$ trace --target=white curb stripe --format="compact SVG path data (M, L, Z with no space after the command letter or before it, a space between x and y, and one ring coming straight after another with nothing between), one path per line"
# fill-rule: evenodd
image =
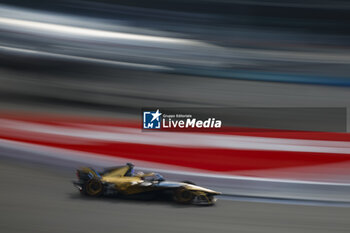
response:
M311 140L297 139L291 139L271 138L247 136L209 134L201 133L158 132L143 132L139 129L123 127L110 127L108 131L76 128L61 126L55 126L36 123L31 123L13 120L8 120L0 119L0 128L4 133L7 130L15 130L25 132L45 134L42 138L45 141L54 140L54 136L60 136L73 137L79 139L84 139L86 144L102 142L116 142L131 143L149 145L188 148L207 148L230 149L257 150L285 151L298 152L338 153L341 154L350 154L350 142L342 141ZM79 141L79 143L84 143L84 141Z

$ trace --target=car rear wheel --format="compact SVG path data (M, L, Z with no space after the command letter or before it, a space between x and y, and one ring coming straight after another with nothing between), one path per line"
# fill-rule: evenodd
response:
M103 185L101 181L97 179L92 179L88 181L87 181L85 185L84 186L84 193L89 196L95 196L93 197L101 196L103 193Z

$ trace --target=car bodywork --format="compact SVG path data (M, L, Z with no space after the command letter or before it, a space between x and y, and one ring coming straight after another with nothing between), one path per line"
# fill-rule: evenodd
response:
M214 204L216 200L215 195L218 195L222 193L195 185L192 183L187 181L181 182L165 181L161 175L157 173L146 173L148 174L140 173L134 174L133 170L135 166L129 163L124 166L115 167L107 169L100 173L89 167L84 167L77 170L78 181L73 182L75 186L79 189L81 193L90 196L97 196L113 194L125 196L130 196L142 194L156 193L159 194L170 194L176 202L187 204L210 205Z

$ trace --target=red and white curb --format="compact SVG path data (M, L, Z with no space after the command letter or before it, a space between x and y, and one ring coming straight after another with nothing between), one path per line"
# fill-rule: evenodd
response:
M79 152L86 159L92 155L95 159L114 159L126 161L136 161L151 168L156 167L165 170L207 176L212 176L230 179L236 177L250 179L264 179L300 181L305 182L345 183L350 174L350 135L343 133L325 133L281 131L255 131L243 132L226 130L225 132L146 132L141 130L139 122L127 122L114 119L81 118L49 116L8 115L2 114L0 118L0 135L1 143L17 142L27 146L31 145L47 149L64 150L73 156L74 152Z

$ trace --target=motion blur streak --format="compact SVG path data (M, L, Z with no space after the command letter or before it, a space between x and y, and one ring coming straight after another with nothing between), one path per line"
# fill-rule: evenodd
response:
M118 158L126 158L143 162L158 163L162 166L169 165L177 166L176 170L182 170L193 169L198 170L202 173L216 173L220 175L246 175L269 178L281 178L308 181L330 181L338 183L346 183L349 175L350 159L349 155L350 139L349 134L339 133L314 132L312 138L302 138L303 131L287 138L278 138L286 135L285 131L275 132L272 137L271 132L250 133L241 135L233 131L224 133L216 132L200 133L187 132L183 133L177 132L142 132L137 122L111 122L107 123L98 118L86 119L82 122L68 117L47 117L33 118L13 115L0 117L0 138L55 148L92 153L103 156L107 155ZM327 170L332 173L318 174ZM259 163L253 163L258 159Z
M89 144L89 140L111 142L120 142L180 147L205 148L239 149L260 150L294 151L305 152L338 153L343 154L350 154L350 142L317 140L284 139L276 138L255 137L228 135L223 135L184 133L167 133L163 132L155 134L154 133L140 132L140 129L123 127L110 127L104 130L98 128L94 130L79 128L75 126L65 127L50 126L42 124L28 123L17 121L0 119L0 128L2 132L0 135L6 136L6 133L12 130L19 131L19 137L23 137L27 131L29 133L28 138L30 138L37 133L40 141L50 141L55 139L60 136L80 139L79 142L85 144L83 139L86 139L86 144Z
M123 67L136 68L140 68L146 70L171 70L170 68L154 65L139 64L127 62L123 62L101 59L91 58L78 56L74 56L61 54L44 52L42 51L25 49L8 47L0 46L0 50L2 50L6 52L21 54L38 56L42 56L48 58L52 58L69 60L74 61L81 61L91 63L100 64L113 65Z
M73 15L13 7L3 5L0 9L0 30L2 34L0 41L0 45L9 49L9 54L16 55L11 53L11 48L18 51L35 51L39 54L45 55L50 54L56 59L64 60L68 58L102 59L108 61L115 61L114 65L123 66L123 63L140 64L140 68L147 68L147 65L165 67L164 71L169 70L174 73L226 78L288 82L314 83L332 85L350 85L348 77L348 65L350 61L349 50L347 46L340 47L333 45L334 41L345 42L348 35L318 36L315 44L306 48L301 41L306 40L312 43L312 39L315 35L305 32L295 32L293 37L285 38L286 34L279 32L286 30L279 27L263 31L258 27L250 26L244 29L234 24L230 26L225 24L217 26L222 20L222 16L214 14L206 20L212 20L213 25L197 22L196 17L192 17L193 27L199 24L199 28L195 31L190 24L184 24L180 19L178 23L172 22L165 18L162 22L149 18L154 15L145 9L136 18L126 12L122 17L118 19L119 11L112 17L106 17L95 11L94 18L80 8L81 15ZM206 13L199 16L205 21ZM109 6L101 3L101 7ZM75 7L83 8L83 4ZM139 21L139 16L145 21ZM270 47L277 41L276 46Z
M8 26L23 27L30 30L36 30L36 29L53 33L64 33L82 36L99 37L104 37L114 39L134 40L139 41L147 41L161 43L182 43L192 45L196 44L192 42L184 40L153 36L137 35L126 33L111 32L105 31L82 28L66 26L54 24L43 23L31 21L27 21L0 17L0 24Z

